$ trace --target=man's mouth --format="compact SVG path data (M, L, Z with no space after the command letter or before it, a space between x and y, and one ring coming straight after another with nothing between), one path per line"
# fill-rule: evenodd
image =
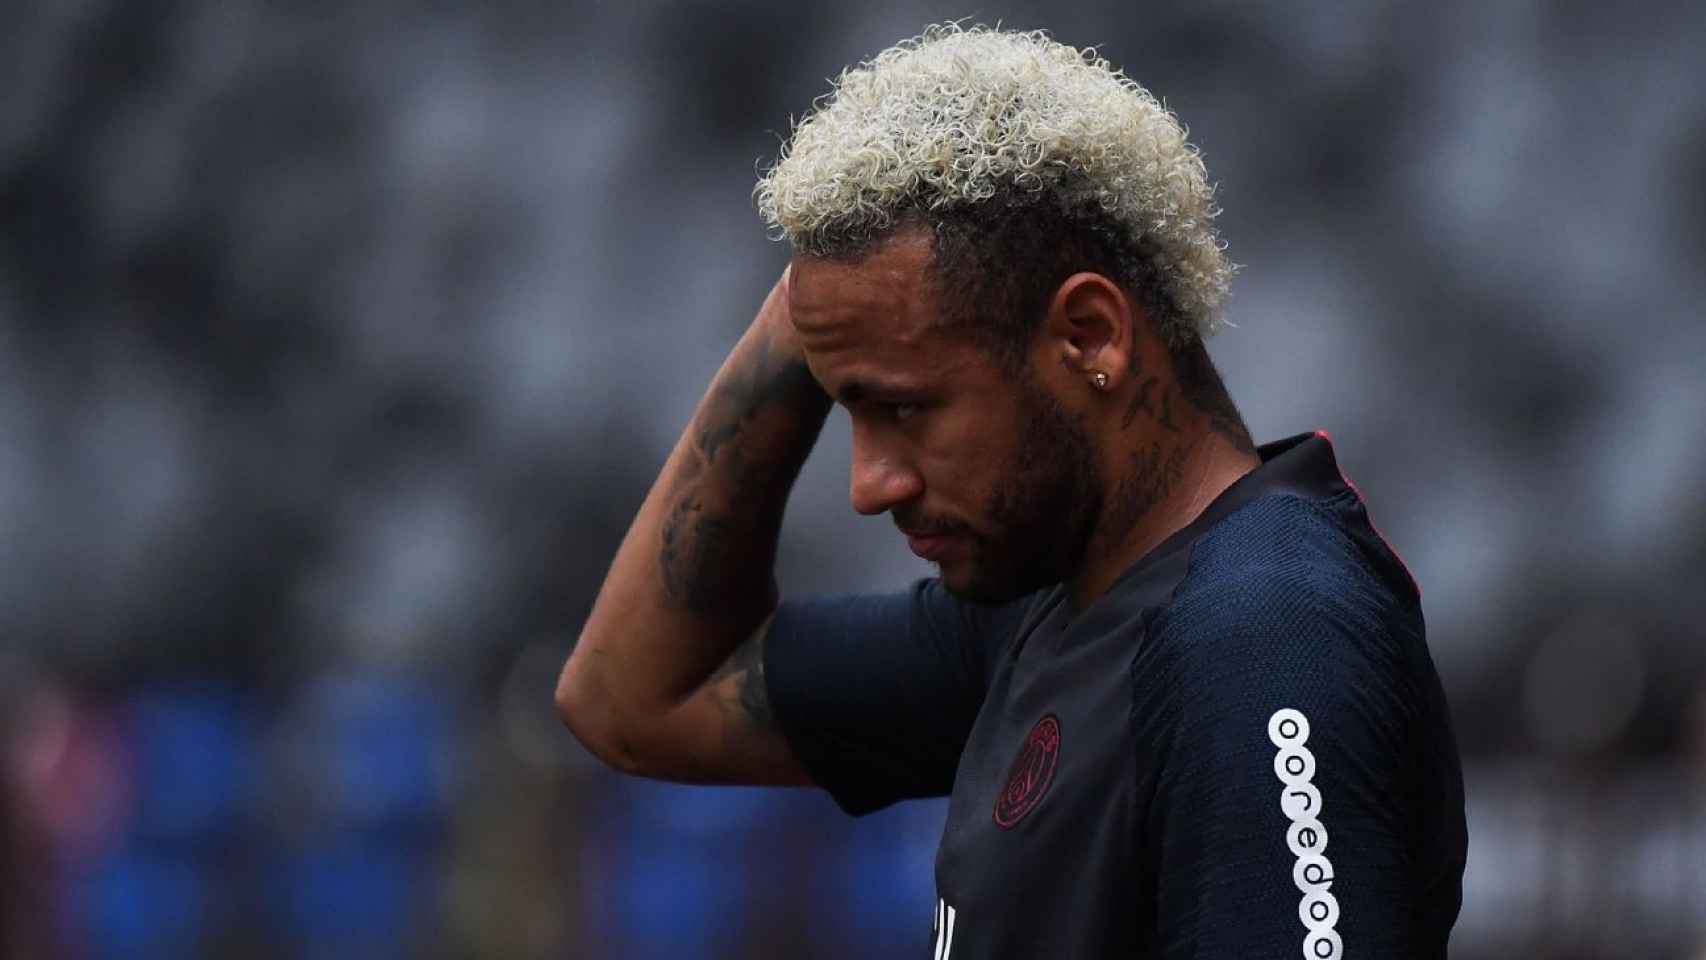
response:
M928 561L939 559L952 545L955 539L955 534L945 531L928 532L920 531L916 532L903 529L909 546L914 554Z

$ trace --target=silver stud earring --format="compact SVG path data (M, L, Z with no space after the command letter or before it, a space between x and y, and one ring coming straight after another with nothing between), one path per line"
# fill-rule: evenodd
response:
M1099 389L1105 389L1108 385L1108 374L1099 370L1092 373L1092 380L1095 386Z

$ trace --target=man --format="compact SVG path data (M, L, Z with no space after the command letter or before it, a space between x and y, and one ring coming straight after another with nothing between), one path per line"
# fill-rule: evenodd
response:
M1414 584L1374 529L1322 433L1255 447L1202 345L1229 279L1204 170L1175 120L1146 92L1099 59L1032 34L938 26L846 73L756 188L760 211L794 246L794 260L717 376L626 536L558 686L558 707L573 732L603 760L638 775L701 783L820 784L854 815L909 797L952 795L937 865L932 957L1442 957L1460 902L1465 835L1460 767ZM771 569L786 496L834 399L848 408L853 428L852 506L863 514L890 513L915 552L939 565L941 575L900 594L780 603Z

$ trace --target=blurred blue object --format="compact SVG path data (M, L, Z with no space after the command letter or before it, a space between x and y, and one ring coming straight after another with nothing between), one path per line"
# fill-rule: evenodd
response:
M812 956L823 958L905 955L928 943L934 891L932 864L945 812L945 801L909 802L857 820L848 820L820 793L759 788L704 788L623 780L615 783L616 795L599 869L602 881L594 911L607 926L606 935L624 957L739 957L751 953L750 924L757 917L768 927L812 944Z
M621 956L643 960L671 958L710 958L724 955L729 945L737 941L749 911L743 900L745 885L731 880L731 864L724 852L699 846L640 842L614 863L609 879L611 939L621 947Z
M282 822L284 847L267 894L274 918L300 956L407 956L417 945L412 935L434 912L442 876L436 861L444 812L450 718L441 697L414 680L378 674L343 674L316 680L304 695L305 713L293 719L306 725L295 733L310 742L317 762L305 772L320 815Z
M805 922L829 933L825 942L840 946L823 957L916 956L928 949L935 896L934 859L946 814L947 800L910 801L858 819L836 832L831 845L820 854L824 867L811 878L815 911Z
M645 833L663 832L678 836L720 837L744 831L769 831L789 816L788 793L771 788L720 787L710 790L700 787L630 779L621 782L622 801L632 819L632 828Z
M112 858L94 870L66 901L71 929L79 929L90 953L95 957L178 958L193 956L206 932L210 898L205 869L190 859L133 851Z
M95 956L176 958L193 955L233 905L215 878L244 835L256 776L254 724L247 704L236 691L219 684L182 683L145 686L126 699L121 710L133 774L128 828L114 847L82 867L66 894L67 928Z
M756 891L774 888L775 851L787 848L782 832L792 813L786 792L761 788L701 788L626 779L617 783L616 829L608 838L601 921L608 925L607 936L626 958L726 957L744 936L746 923L757 911L752 901ZM766 867L767 879L743 883L743 873Z
M431 913L429 898L436 876L429 852L366 838L347 838L289 855L275 875L269 897L276 924L286 932L299 957L380 957L409 955L415 921Z
M334 815L349 824L376 827L424 826L437 819L444 809L445 759L450 721L442 701L429 690L410 681L379 676L347 676L321 681L315 690L316 722L324 724L327 787L332 791Z
M234 835L241 827L255 773L253 726L236 692L213 684L146 688L130 699L125 709L135 766L135 834L151 841L179 844L209 844Z

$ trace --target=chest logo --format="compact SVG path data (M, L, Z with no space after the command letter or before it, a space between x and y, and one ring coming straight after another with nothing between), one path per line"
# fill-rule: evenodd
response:
M1051 783L1058 760L1062 737L1059 721L1053 714L1042 716L1031 730L1009 770L1005 786L997 797L993 811L993 819L1002 829L1011 829L1038 805Z

